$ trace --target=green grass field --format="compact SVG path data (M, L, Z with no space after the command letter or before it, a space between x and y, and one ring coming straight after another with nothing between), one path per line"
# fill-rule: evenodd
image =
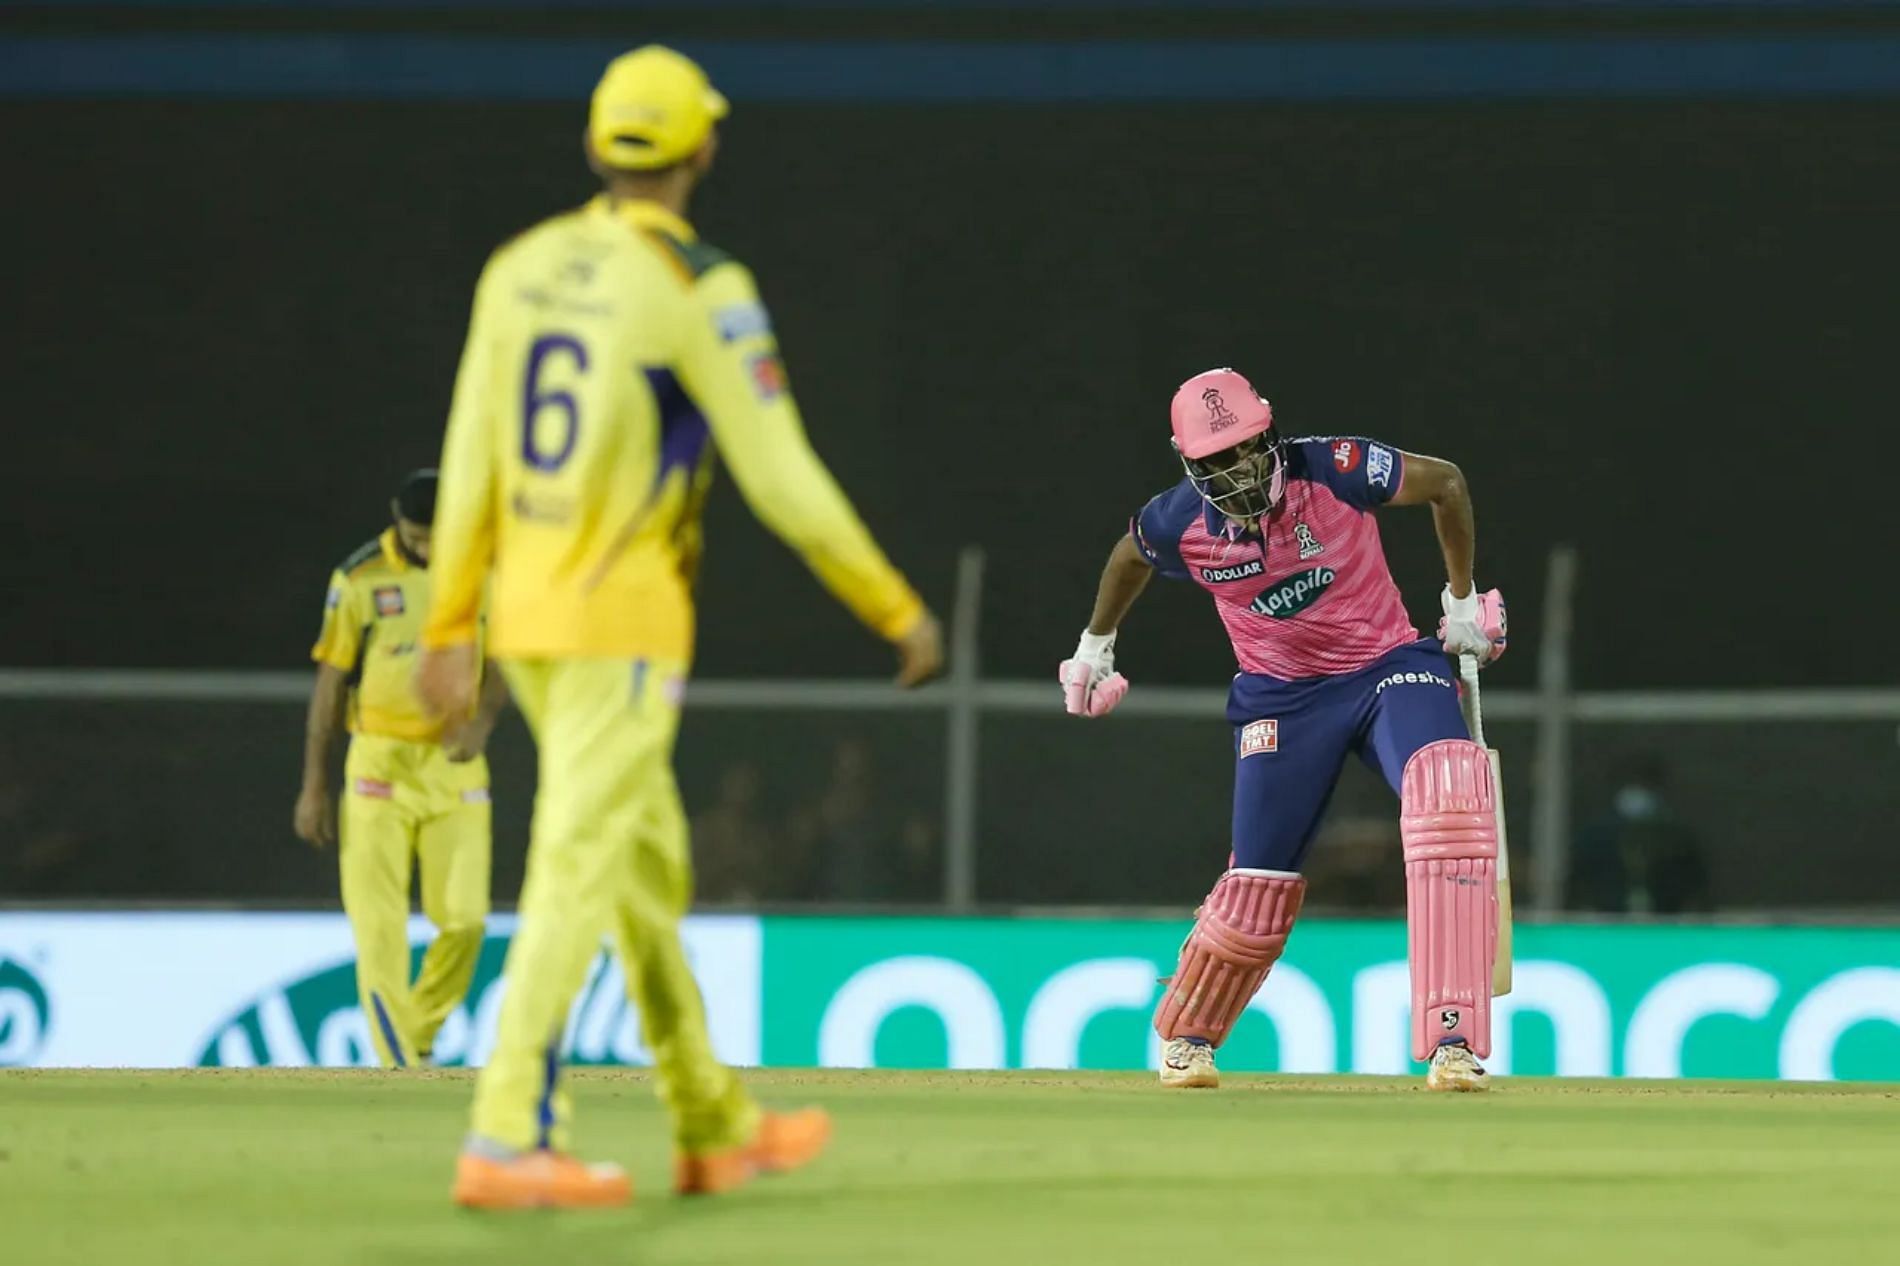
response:
M1146 1074L759 1073L750 1080L770 1102L827 1104L839 1122L835 1150L816 1166L721 1199L682 1201L668 1195L664 1122L641 1076L578 1073L579 1130L586 1155L628 1162L636 1172L637 1203L627 1212L485 1216L455 1211L445 1197L470 1088L466 1074L227 1072L174 1073L0 1072L0 1260L12 1266L397 1264L736 1263L1158 1263L1170 1261L1574 1263L1900 1262L1900 1087L1510 1081L1488 1096L1430 1096L1411 1080L1236 1076L1220 1093L1160 1093Z

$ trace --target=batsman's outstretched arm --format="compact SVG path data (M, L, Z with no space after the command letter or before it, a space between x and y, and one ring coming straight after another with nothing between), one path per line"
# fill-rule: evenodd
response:
M1462 471L1452 462L1422 455L1403 453L1403 483L1389 504L1396 505L1430 504L1436 532L1443 553L1449 590L1454 599L1467 599L1472 591L1475 548L1475 529L1472 502Z
M1151 578L1154 568L1140 552L1132 534L1123 537L1111 552L1100 579L1094 610L1073 656L1059 666L1059 676L1064 692L1065 710L1074 715L1097 717L1112 711L1129 690L1127 679L1114 670L1114 644L1118 627Z
M1131 533L1122 537L1111 552L1099 581L1097 597L1087 630L1090 635L1112 637L1136 600L1145 589L1153 575L1153 567L1140 553Z
M1474 587L1475 530L1472 502L1463 474L1455 464L1440 459L1405 453L1403 483L1391 503L1398 505L1430 504L1446 568L1447 584L1441 598L1444 615L1438 632L1448 654L1473 656L1484 665L1501 655L1506 645L1504 603L1496 588L1479 594Z

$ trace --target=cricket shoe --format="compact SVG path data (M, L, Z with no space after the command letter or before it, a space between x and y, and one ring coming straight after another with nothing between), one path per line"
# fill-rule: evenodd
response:
M466 1208L497 1210L609 1208L626 1205L632 1197L631 1179L618 1165L590 1164L551 1150L534 1150L499 1159L466 1150L460 1155L452 1194L455 1203Z
M1165 1088L1190 1089L1215 1089L1221 1084L1211 1044L1177 1036L1166 1043L1163 1050L1159 1072L1160 1084Z
M738 1147L702 1153L679 1153L675 1165L675 1191L682 1195L720 1194L737 1189L759 1175L789 1171L810 1163L822 1153L832 1133L831 1119L823 1109L807 1108L787 1113L765 1112L751 1141Z
M1438 1045L1431 1057L1426 1078L1427 1089L1434 1091L1465 1092L1481 1092L1489 1089L1489 1076L1463 1039L1451 1039Z

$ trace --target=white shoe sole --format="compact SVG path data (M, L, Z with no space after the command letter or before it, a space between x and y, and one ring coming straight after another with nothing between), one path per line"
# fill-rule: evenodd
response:
M1217 1089L1219 1085L1219 1073L1211 1070L1204 1073L1184 1073L1177 1076L1170 1076L1164 1073L1160 1080L1163 1088L1172 1089Z

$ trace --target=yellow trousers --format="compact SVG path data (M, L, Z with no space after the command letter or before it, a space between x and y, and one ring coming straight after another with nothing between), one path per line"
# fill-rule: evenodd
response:
M734 1074L713 1056L702 999L685 957L678 929L692 889L686 825L671 765L686 665L651 661L574 659L504 662L508 684L538 743L539 779L517 929L504 968L506 985L493 1052L477 1083L472 1122L474 1135L511 1147L567 1149L572 1105L559 1080L559 1048L571 1005L607 933L612 934L654 1063L658 1092L671 1111L676 1147L697 1153L739 1145L755 1131L759 1111Z
M491 809L486 761L450 763L440 745L356 734L349 745L341 804L339 856L342 898L356 945L359 996L377 1054L385 1067L409 1066L426 1056L441 1025L466 992L479 958L490 899ZM409 930L411 876L419 862L423 911L437 930L412 984Z

